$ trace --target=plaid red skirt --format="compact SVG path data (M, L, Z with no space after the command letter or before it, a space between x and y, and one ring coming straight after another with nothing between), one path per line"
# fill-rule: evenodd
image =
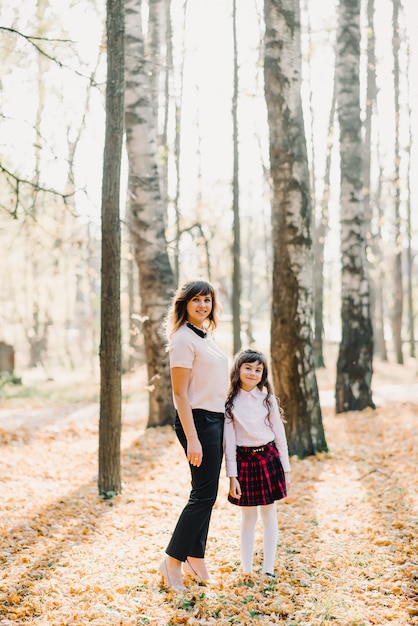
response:
M266 505L286 497L286 486L284 473L277 448L273 441L265 445L253 448L249 448L237 446L237 459L238 479L241 489L241 498L237 499L228 495L228 500L233 504L240 506L251 506Z

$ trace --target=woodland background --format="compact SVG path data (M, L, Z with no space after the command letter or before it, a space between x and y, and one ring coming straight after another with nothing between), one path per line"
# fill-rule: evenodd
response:
M0 302L0 339L15 350L14 367L4 367L0 389L0 438L2 465L0 623L41 625L238 624L275 623L287 626L417 624L417 616L417 373L414 330L417 302L417 157L417 113L418 9L413 0L301 2L301 90L312 212L312 240L323 244L323 307L319 320L312 315L312 341L327 450L292 457L293 491L279 512L280 536L276 582L259 577L260 541L254 576L240 576L238 559L239 518L226 501L226 481L222 481L208 549L215 582L211 588L192 587L182 596L161 591L157 571L171 529L188 489L187 468L170 426L148 429L155 381L149 378L144 307L162 306L140 296L140 281L132 239L132 189L129 185L129 136L124 146L121 170L121 328L122 332L121 493L107 499L97 495L97 462L100 409L101 257L101 216L107 75L106 7L94 1L59 3L0 0L1 81L0 96ZM156 79L148 93L156 138L160 197L153 210L165 223L157 248L167 253L175 281L204 274L217 285L225 312L216 339L231 358L235 348L237 205L240 225L239 341L271 352L275 277L269 137L263 70L265 34L262 0L125 2L131 14L141 12L145 63L129 79ZM365 248L374 297L372 309L374 336L372 387L377 408L334 415L335 383L342 330L340 150L334 86L339 6L358 7L361 33L360 93L363 158L371 178L361 188L368 207ZM298 2L265 2L297 14ZM313 245L314 268L322 263ZM173 472L179 489L172 492ZM318 352L318 327L323 345Z
M105 13L102 2L67 3L65 7L42 0L24 2L17 8L13 2L1 2L1 37L2 43L0 225L1 249L1 339L15 347L17 372L27 367L41 367L49 377L58 368L84 368L90 376L98 373L100 262L100 214L106 68ZM166 129L159 128L160 162L167 170L167 251L180 279L203 273L219 285L224 311L225 342L230 354L228 323L232 313L232 132L233 46L230 5L216 0L209 5L204 2L171 2L172 57L169 76L159 75L169 82L169 112ZM399 4L399 112L395 113L392 2L382 0L374 6L377 98L373 109L370 195L379 212L373 217L373 242L368 251L371 269L381 277L384 337L388 345L376 344L381 356L391 349L393 295L400 287L392 269L397 246L402 246L403 302L402 335L407 353L416 306L417 182L412 174L416 169L417 89L415 80L417 64L417 8L411 0ZM241 237L241 309L242 341L268 346L271 303L271 236L268 176L268 139L261 59L263 24L261 2L240 2L236 15L239 70L238 114L240 171L239 182ZM316 4L302 4L302 91L314 213L320 221L327 150L332 151L324 263L323 329L325 341L340 341L339 161L337 131L329 149L329 116L332 103L337 4L329 0ZM124 227L122 262L122 310L123 358L125 370L144 362L137 277L129 233ZM367 22L365 2L362 8L362 45L361 104L365 115ZM395 189L400 189L400 239L395 230ZM181 142L174 129L176 115L181 121ZM142 4L146 40L148 4ZM412 302L408 304L408 271L412 287ZM180 214L180 229L176 231L174 213Z

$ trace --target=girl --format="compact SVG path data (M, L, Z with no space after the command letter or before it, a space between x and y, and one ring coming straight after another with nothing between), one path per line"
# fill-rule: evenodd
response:
M226 406L226 417L224 431L224 446L226 462L226 472L230 482L228 499L231 503L242 507L241 544L241 565L244 573L251 572L253 566L254 540L258 509L262 518L264 534L263 540L264 554L263 573L273 577L278 535L276 508L275 501L286 497L286 488L289 484L290 466L285 432L280 409L269 382L267 363L263 354L253 350L243 350L237 354L230 375L230 383Z
M207 580L209 576L204 557L211 512L216 499L223 452L222 446L224 422L224 411L228 385L228 360L213 340L211 333L217 326L219 318L219 308L215 291L210 282L195 280L186 283L177 290L167 320L167 335L169 339L169 353L174 404L176 409L175 428L177 436L185 452L190 467L192 487L188 501L180 516L166 551L168 557L160 564L160 572L167 588L183 590L182 565L186 574L200 581Z

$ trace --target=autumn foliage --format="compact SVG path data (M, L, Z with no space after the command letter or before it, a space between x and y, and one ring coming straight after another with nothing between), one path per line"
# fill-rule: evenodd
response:
M0 410L1 481L0 626L27 624L60 626L109 625L254 624L362 626L389 624L403 626L418 624L418 495L417 451L418 447L417 404L395 401L372 411L335 416L333 409L324 409L324 423L330 452L302 460L292 459L293 481L290 498L278 505L279 541L275 581L259 574L262 551L260 527L257 533L255 574L242 576L239 561L239 510L226 502L227 480L223 471L208 544L208 559L213 579L211 586L200 586L189 581L186 594L161 589L158 566L189 487L188 469L171 427L145 430L146 416L143 404L125 404L123 408L122 460L123 494L110 500L99 499L97 489L98 406L57 408L50 419L37 420L44 410L23 413L22 423L9 427L18 411Z

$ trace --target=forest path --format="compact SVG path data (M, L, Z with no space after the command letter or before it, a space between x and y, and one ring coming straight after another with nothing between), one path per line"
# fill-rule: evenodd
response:
M261 523L257 527L253 575L241 575L239 549L240 511L227 501L228 482L222 469L218 499L213 512L207 554L214 582L207 588L189 582L186 593L178 594L161 590L158 571L170 534L189 491L189 471L172 428L146 429L147 403L134 401L123 404L121 451L123 490L118 497L103 501L97 494L98 403L64 407L0 409L0 626L92 625L97 626L173 626L177 624L217 626L275 624L287 626L418 626L418 475L416 469L418 442L418 403L406 395L409 385L383 386L386 392L378 409L335 415L332 406L323 406L323 418L329 451L301 460L292 457L292 484L288 498L278 504L279 537L275 581L260 576L263 555Z
M372 389L372 394L373 400L377 407L382 407L388 403L399 402L405 402L418 403L418 383L407 383L405 384L392 384L373 386ZM319 391L321 407L331 407L335 406L335 391L330 389L328 389Z
M70 422L97 421L99 416L99 403L90 403L85 405L75 404L60 406L33 408L5 408L0 406L0 429L11 431L21 428L38 430L44 427L53 428L54 423L64 425ZM373 399L377 407L382 407L389 403L400 402L418 403L418 381L417 383L395 384L380 385L373 387ZM122 419L133 420L138 416L142 418L146 417L148 408L147 402L128 402L123 402L122 411ZM333 389L324 389L319 391L321 408L335 407L335 393Z
M0 408L0 428L9 431L14 431L22 428L28 430L38 431L44 428L47 430L55 430L65 426L72 422L78 423L89 422L98 422L100 407L98 403L90 403L85 405L75 404L63 406L33 408L29 409L13 408L14 409ZM129 402L122 405L122 420L137 420L139 416L142 420L146 417L148 409L148 405L145 401L140 403L134 402Z

